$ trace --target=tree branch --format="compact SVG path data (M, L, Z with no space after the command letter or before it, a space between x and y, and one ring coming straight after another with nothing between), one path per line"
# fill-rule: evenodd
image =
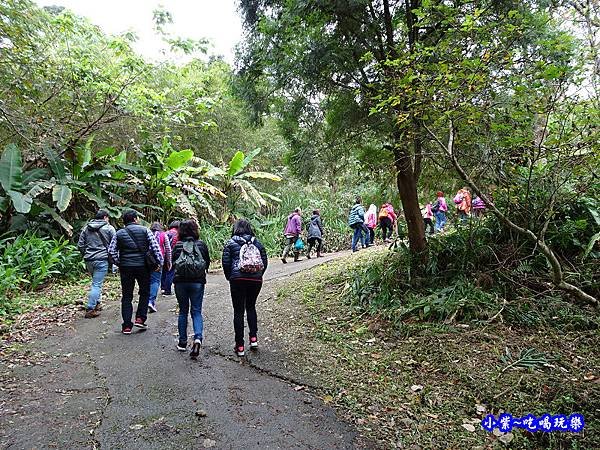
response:
M555 286L572 294L585 302L598 307L598 300L578 287L569 283L564 280L564 276L560 262L550 247L538 236L532 230L520 226L510 220L505 214L500 211L486 194L484 194L466 172L458 161L454 152L454 135L455 131L451 119L449 125L449 131L448 144L444 145L434 132L424 124L425 128L436 143L441 146L444 151L451 161L455 169L467 184L485 203L496 216L506 225L511 229L527 237L537 245L541 253L545 256L551 267L552 271L552 278Z

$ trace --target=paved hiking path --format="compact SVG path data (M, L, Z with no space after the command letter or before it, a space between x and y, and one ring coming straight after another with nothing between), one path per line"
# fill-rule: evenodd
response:
M108 298L100 318L85 321L80 314L71 327L52 329L47 336L36 340L32 349L40 362L32 365L0 366L5 381L0 390L0 448L107 448L255 449L280 448L340 449L359 448L357 432L337 417L333 409L293 383L286 362L285 344L277 341L268 330L261 328L261 309L275 298L269 282L348 254L339 253L283 265L278 259L272 262L265 277L265 284L258 303L260 350L240 359L233 354L232 308L227 283L221 272L208 275L204 301L205 333L204 346L197 361L190 360L189 353L176 352L176 297L158 297L158 313L149 315L149 329L126 336L120 333L120 301L116 298Z

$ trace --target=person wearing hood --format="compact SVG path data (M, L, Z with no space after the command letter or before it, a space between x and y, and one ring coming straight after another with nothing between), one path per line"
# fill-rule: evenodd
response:
M352 252L356 252L358 241L360 241L363 248L369 245L368 236L365 237L365 227L364 223L365 215L365 211L363 206L361 197L360 196L356 198L355 203L350 211L348 219L348 225L354 230L352 240Z
M225 245L222 257L222 265L225 277L229 282L234 314L234 321L235 343L234 352L240 357L245 355L244 328L244 315L246 314L249 331L250 348L254 350L258 349L257 330L257 322L256 301L262 287L264 273L267 269L268 261L266 251L261 242L256 238L251 225L247 220L241 219L236 221L233 227L231 239ZM252 264L248 266L247 262L251 260Z
M93 318L98 316L101 309L101 296L102 286L109 269L109 260L108 247L116 232L114 227L109 224L109 215L107 211L103 210L99 210L94 218L85 226L80 235L77 246L83 257L88 271L92 277L92 281L85 314L85 318Z
M203 337L203 326L202 307L208 269L210 264L210 257L207 245L199 239L199 230L197 222L192 219L180 221L178 232L178 240L173 248L172 260L175 272L174 277L175 294L177 299L179 309L178 322L178 331L179 337L177 349L182 352L186 351L187 339L188 315L191 315L194 334L194 340L189 357L196 359L199 355Z
M312 247L316 245L316 251L317 257L321 257L322 244L323 230L322 220L320 215L320 211L317 209L314 210L309 222L308 229L307 242L308 240L307 258L310 259Z
M375 204L371 204L369 208L365 214L365 220L364 222L366 226L369 233L369 240L371 244L374 244L375 236L375 229L377 225L377 208Z
M286 239L286 245L281 259L284 264L288 263L286 259L289 253L292 248L294 249L294 262L298 261L300 253L295 247L296 242L300 236L302 229L301 209L298 206L294 211L289 217L285 228L284 235Z

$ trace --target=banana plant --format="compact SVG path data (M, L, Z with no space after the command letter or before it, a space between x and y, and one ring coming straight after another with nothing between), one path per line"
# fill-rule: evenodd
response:
M210 182L213 177L199 159L194 157L193 151L188 149L175 151L165 137L160 145L144 148L140 166L145 174L142 180L146 194L147 209L158 200L158 204L162 206L163 219L168 219L175 210L190 217L197 217L197 208L201 208L213 217L217 217L210 201L216 197L226 197L219 189Z
M252 180L265 180L277 182L283 180L279 176L268 172L260 171L246 171L253 161L260 153L262 149L258 148L246 155L241 151L237 151L224 169L219 168L212 166L209 170L208 175L219 177L222 184L222 191L226 196L226 200L221 217L221 221L225 222L236 215L238 204L240 200L259 209L268 205L269 201L280 203L280 199L268 193L260 191L252 182Z

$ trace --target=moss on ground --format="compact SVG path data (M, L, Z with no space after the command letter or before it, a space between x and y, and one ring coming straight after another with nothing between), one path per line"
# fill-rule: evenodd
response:
M347 301L350 269L383 257L384 249L355 254L346 260L339 260L298 275L279 287L279 301L274 307L284 313L302 304L307 314L295 314L294 329L303 328L304 345L295 347L294 356L301 361L320 361L308 370L325 388L324 400L336 404L360 431L383 448L501 448L553 448L576 449L600 448L600 356L598 352L600 337L597 330L561 331L560 326L522 327L496 322L392 324L376 316L368 315ZM513 416L580 413L587 419L584 433L529 433L516 428L510 435L500 436L485 432L478 424L487 413L496 415L506 411ZM518 359L529 349L535 349L536 353L528 367L519 367ZM283 338L293 329L282 320L275 331Z

